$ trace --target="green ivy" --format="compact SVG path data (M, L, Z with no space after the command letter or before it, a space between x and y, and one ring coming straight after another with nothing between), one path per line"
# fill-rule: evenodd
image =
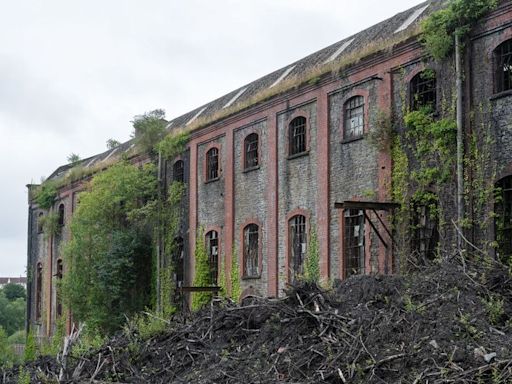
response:
M320 283L320 261L319 244L316 230L312 225L310 232L310 238L305 261L304 268L304 278L306 282L313 283Z
M186 144L189 139L189 132L184 130L179 132L172 132L164 137L157 145L157 148L166 159L172 159L184 151Z
M46 181L35 190L34 195L34 199L40 208L48 210L52 207L57 197L57 188L56 184L52 181Z
M59 231L60 227L59 222L59 216L57 212L52 212L45 215L43 216L39 219L42 226L45 237L45 238L49 238L51 236L56 235Z
M235 246L233 247L231 263L231 298L235 301L239 301L241 294L240 267L239 269L238 253Z
M162 109L158 109L148 112L147 112L142 115L135 116L132 122L134 130L132 136L137 144L144 152L153 153L155 146L165 137L167 123L165 119L165 111Z
M204 231L201 227L197 232L194 255L195 265L195 270L193 282L193 285L197 287L203 287L211 285L210 276L210 268L204 236ZM213 294L209 292L194 292L192 295L192 310L197 311L210 302Z

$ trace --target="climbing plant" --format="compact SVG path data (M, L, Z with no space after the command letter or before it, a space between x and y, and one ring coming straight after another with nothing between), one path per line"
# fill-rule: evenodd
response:
M210 276L210 268L206 246L204 236L204 231L201 227L197 232L194 255L195 265L195 270L193 282L193 285L197 287L203 287L211 285ZM210 292L194 292L192 296L192 310L198 310L210 302L212 295Z
M46 181L34 191L34 199L40 208L45 209L50 209L55 201L57 197L57 187L55 183L51 181Z
M311 283L320 283L320 258L318 238L316 230L312 225L310 232L310 240L308 246L307 253L304 266L304 281Z

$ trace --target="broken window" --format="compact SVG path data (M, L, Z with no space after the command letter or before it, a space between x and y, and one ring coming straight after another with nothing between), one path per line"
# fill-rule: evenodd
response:
M243 248L244 250L244 277L258 277L260 272L259 271L259 229L258 225L254 224L248 224L244 229L244 234L243 232L244 240Z
M295 118L290 122L289 127L289 155L293 155L301 153L306 151L306 118L301 116Z
M495 224L496 240L498 244L497 255L499 260L505 263L509 262L512 257L512 176L508 176L500 180L496 185L497 189L495 200L496 207L495 208L496 213Z
M410 106L411 110L418 110L425 106L435 112L436 109L436 73L432 70L424 70L413 77L410 83Z
M36 311L35 317L36 315L36 320L39 320L41 318L42 310L42 282L43 268L41 263L38 263L36 267L36 301L35 305Z
M184 277L184 243L182 237L175 238L174 247L173 257L174 259L175 277L176 287L183 287Z
M38 216L37 223L37 231L38 233L42 233L43 231L43 226L44 218L43 220L44 215L43 212L40 212Z
M258 142L259 138L256 133L252 133L247 136L244 141L245 161L244 168L247 169L257 166L259 161L258 154Z
M65 222L65 215L64 208L64 204L60 204L58 208L58 225L60 226L64 226Z
M500 92L512 89L512 39L506 41L497 47L494 52L494 56L496 65L496 91Z
M433 260L436 255L437 246L439 241L437 199L434 195L430 195L429 200L420 204L414 204L413 209L413 215L412 222L414 231L412 249L419 257L421 261Z
M181 160L179 160L175 162L173 166L173 181L180 182L184 182L184 162Z
M344 243L345 265L345 277L348 277L352 275L364 274L365 270L365 234L364 225L365 223L363 210L355 209L346 209L344 213Z
M56 314L59 318L62 314L62 301L60 289L60 283L57 286L56 303ZM63 277L63 263L61 259L57 259L56 273L56 277L58 281L59 282L62 282L61 281Z
M354 96L347 101L344 105L344 140L348 140L360 137L363 135L364 129L364 97L360 96Z
M294 282L303 275L303 269L304 261L306 256L307 248L306 221L306 217L302 215L296 215L290 219L289 223L290 249L290 269L292 276L292 282Z
M206 179L207 181L216 179L219 175L219 152L217 148L211 148L207 153L206 165L207 165Z
M217 285L218 271L219 244L218 235L218 231L211 231L206 234L206 243L208 255L209 264L210 272L210 284Z

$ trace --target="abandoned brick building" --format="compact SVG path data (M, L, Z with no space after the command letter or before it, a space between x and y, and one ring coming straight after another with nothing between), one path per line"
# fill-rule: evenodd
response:
M169 122L168 130L193 126L185 153L164 165L165 181L183 180L187 186L181 237L179 284L192 285L195 239L199 226L203 229L215 284L221 257L225 257L226 275L230 276L231 256L239 257L242 294L279 296L287 284L303 273L303 265L313 232L317 240L322 279L343 279L353 274L396 273L407 263L403 255L409 255L416 264L454 247L457 228L452 222L456 217L457 189L454 162L445 173L436 174L436 180L423 184L418 177L428 155L442 162L444 157L454 155L456 146L449 140L443 151L434 152L428 148L454 132L450 130L440 135L419 152L419 146L403 145L401 152L395 149L412 138L405 114L429 106L433 121L454 114L455 80L453 57L440 62L428 59L417 33L420 20L442 7L442 1L432 0L419 5L278 70ZM458 224L468 239L494 255L511 255L512 245L512 2L506 0L482 19L467 38L463 56L465 74L462 99L465 152L465 184L466 225ZM29 322L40 335L50 335L57 317L62 315L56 284L65 272L59 245L69 234L68 225L84 181L78 180L59 189L58 199L50 210L58 213L61 230L56 236L45 236L39 222L48 212L29 199L28 268L31 277L29 283ZM81 161L81 167L92 167L130 152L134 143L128 142L106 152ZM49 179L61 178L72 166L57 168ZM420 199L415 192L418 187L425 192ZM136 155L132 161L142 161L143 155ZM400 212L406 215L397 221Z

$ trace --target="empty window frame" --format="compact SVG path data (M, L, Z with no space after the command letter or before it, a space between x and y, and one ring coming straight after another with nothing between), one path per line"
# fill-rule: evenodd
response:
M424 107L426 107L434 111L436 110L436 73L432 70L425 70L412 77L410 84L410 106L411 110L418 110Z
M62 305L62 301L60 289L60 285L57 285L56 302L56 314L58 317L62 316L63 309ZM63 276L63 263L61 259L57 259L56 273L56 277L59 283L62 280Z
M512 255L512 176L508 176L500 180L496 185L497 189L496 196L496 203L495 212L496 210L495 226L496 240L498 245L497 254L499 260L505 263L510 262Z
M65 209L64 204L60 204L58 208L58 225L60 226L64 226L65 222Z
M512 89L512 39L506 41L497 47L494 52L495 70L496 87L496 91L499 92L507 91Z
M363 211L358 209L347 209L344 213L344 257L345 277L348 277L352 275L364 274L365 268L365 231L364 227L365 223Z
M218 274L219 256L219 246L218 231L211 231L206 234L206 245L208 256L209 265L210 273L209 283L213 285L217 285Z
M293 155L302 153L306 151L306 117L300 116L295 118L290 122L289 127L289 155Z
M214 180L218 178L219 176L219 152L218 148L212 148L207 152L206 157L206 181Z
M255 224L249 224L244 228L243 233L243 245L244 265L244 269L243 271L244 277L259 277L260 273L259 268L259 226Z
M362 137L364 132L364 96L354 96L345 102L344 107L344 140L350 140L355 138Z
M250 133L244 140L244 169L249 169L258 166L259 162L259 155L258 151L259 143L259 136L255 133Z
M39 233L43 233L44 227L43 229L44 220L44 216L43 212L40 212L37 219L37 232Z
M184 183L184 163L182 160L178 160L174 163L173 168L173 181L180 182Z
M420 260L424 262L428 260L433 260L436 255L437 248L439 241L438 220L436 199L427 204L415 204L413 207L413 229L414 227L412 250L418 255Z
M302 276L304 272L303 268L307 250L306 216L301 215L296 215L289 220L289 224L290 260L290 269L292 281L293 283Z
M35 297L36 301L35 306L36 312L35 314L36 320L40 320L42 313L42 284L43 268L41 263L38 263L36 267L36 288Z

